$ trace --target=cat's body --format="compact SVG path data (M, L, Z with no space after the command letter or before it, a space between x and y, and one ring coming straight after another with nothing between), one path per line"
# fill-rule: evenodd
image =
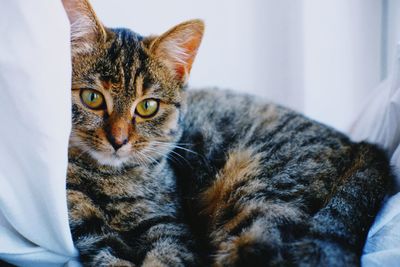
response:
M364 143L354 144L344 135L326 126L313 121L291 110L263 101L251 96L236 94L232 92L211 89L189 92L188 111L185 116L181 141L189 150L175 150L185 159L178 163L173 162L178 178L178 186L184 201L186 215L214 266L357 266L368 229L390 184L390 168L385 154L374 146Z
M72 82L72 129L70 141L67 187L70 223L74 242L80 253L82 263L87 266L190 266L194 265L235 266L354 266L359 264L359 258L367 230L387 189L390 173L388 162L380 150L368 144L353 144L343 135L287 109L260 101L252 97L215 90L186 92L185 86L193 61L202 38L204 25L201 21L195 20L180 24L160 36L143 37L127 29L108 29L101 24L86 0L63 0L71 23L73 75Z
M188 228L183 222L180 212L180 205L177 200L175 179L170 168L164 159L145 168L141 167L116 169L99 166L96 162L85 156L78 150L70 148L67 185L70 225L75 245L80 250L80 260L87 266L137 266L133 264L141 264L145 266L193 266L198 260L193 252L194 244Z

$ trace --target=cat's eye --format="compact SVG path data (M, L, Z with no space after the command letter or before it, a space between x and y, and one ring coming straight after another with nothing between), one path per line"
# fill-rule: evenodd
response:
M91 89L82 89L80 93L81 100L85 106L89 107L88 108L96 110L103 109L105 108L105 103L104 96L99 92L95 90Z
M159 108L159 103L157 100L153 99L145 99L138 104L135 111L136 114L143 118L149 118L155 115L157 112Z

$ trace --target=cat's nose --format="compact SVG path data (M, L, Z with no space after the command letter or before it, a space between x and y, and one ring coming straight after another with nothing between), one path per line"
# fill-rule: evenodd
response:
M128 143L129 131L129 126L126 122L122 121L118 121L111 124L107 132L107 138L110 143L115 150L116 151L124 145Z
M117 140L114 136L110 135L108 138L109 141L112 146L115 150L116 151L124 145L128 143L128 139L127 138L123 139L119 138Z

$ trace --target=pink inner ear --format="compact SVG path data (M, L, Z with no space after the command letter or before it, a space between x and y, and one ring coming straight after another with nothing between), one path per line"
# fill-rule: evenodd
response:
M176 78L185 83L190 72L193 62L202 39L204 28L203 22L199 20L193 20L178 25L168 31L160 37L154 40L150 47L151 52L156 57L164 62L170 70L174 72Z
M189 40L184 45L183 43L183 48L187 55L188 56L184 59L184 63L178 62L176 64L175 68L177 76L180 79L184 79L186 74L187 76L190 72L195 56L197 52L198 47L201 40L201 36L195 35L194 37Z
M182 65L178 65L175 70L176 70L176 72L177 78L182 79L183 79L183 78L185 75L185 67Z

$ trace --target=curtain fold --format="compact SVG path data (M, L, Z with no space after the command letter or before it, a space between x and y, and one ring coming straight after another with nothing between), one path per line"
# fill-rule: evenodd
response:
M68 143L71 120L70 88L71 80L71 72L69 24L61 1L45 0L30 1L20 0L1 1L0 16L0 90L1 94L0 103L0 259L19 266L64 266L69 259L77 255L71 237L68 221L65 184L67 164Z

